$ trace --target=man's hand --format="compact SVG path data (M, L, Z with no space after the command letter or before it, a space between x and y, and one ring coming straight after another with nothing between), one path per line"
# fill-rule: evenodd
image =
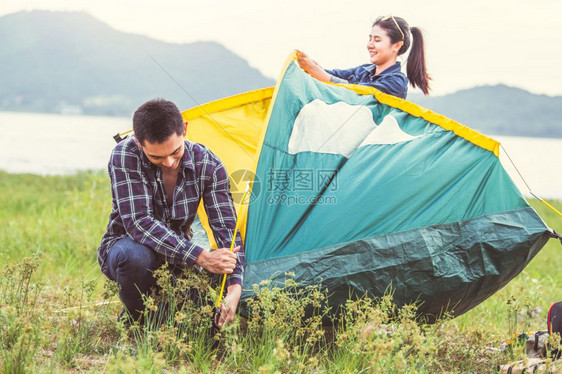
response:
M240 246L234 248L232 252L227 248L220 248L216 250L208 252L209 251L203 251L196 260L195 263L212 273L219 274L232 274L235 268L237 258L236 253L240 250Z
M315 61L310 58L306 53L296 49L297 53L297 61L300 67L307 73L313 77L321 81L328 82L331 80L331 76Z
M220 309L221 310L220 315L216 316L217 320L215 322L217 327L220 328L225 325L229 324L233 321L238 305L241 296L241 292L242 288L240 284L233 284L228 287L226 296L224 299Z

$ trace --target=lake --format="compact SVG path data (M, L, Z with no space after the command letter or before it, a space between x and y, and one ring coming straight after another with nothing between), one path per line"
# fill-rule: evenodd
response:
M0 112L0 169L12 173L57 174L67 174L82 170L98 170L105 169L111 151L115 145L113 137L116 133L129 130L132 126L130 118L90 116L76 116L52 114L43 114ZM503 146L535 194L543 198L562 199L562 139L533 138L498 136L495 139L501 142ZM502 148L500 158L505 168L525 196L530 196L529 191L507 158Z

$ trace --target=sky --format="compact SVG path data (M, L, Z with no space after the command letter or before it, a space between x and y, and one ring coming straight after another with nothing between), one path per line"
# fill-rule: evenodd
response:
M173 43L187 43L197 41L217 41L243 58L267 76L276 79L288 54L294 49L301 49L326 68L348 68L369 62L366 46L372 22L379 16L393 15L403 17L412 26L420 27L425 33L427 66L432 78L432 94L437 96L480 85L501 84L522 88L537 94L562 95L562 0L482 0L464 1L442 0L397 0L382 2L367 1L299 0L270 1L258 0L115 0L1 0L0 5L0 16L24 10L40 9L66 11L85 11L116 29L131 33L146 35L156 39Z

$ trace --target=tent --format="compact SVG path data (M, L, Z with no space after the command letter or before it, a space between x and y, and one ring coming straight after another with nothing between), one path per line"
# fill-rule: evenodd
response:
M275 87L253 91L206 104L183 112L184 119L189 121L187 139L206 145L222 159L230 175L233 197L242 220L241 230L245 243L246 262L242 301L253 296L253 285L269 279L272 285L282 283L290 272L299 285L319 284L328 289L332 306L342 305L351 295L381 296L391 288L397 305L417 302L421 313L435 317L449 307L455 315L462 314L486 299L520 273L554 233L526 202L500 163L498 142L452 120L411 103L364 86L323 83L304 73L291 54ZM250 201L240 201L246 180L253 181ZM199 215L210 239L214 243L201 205Z

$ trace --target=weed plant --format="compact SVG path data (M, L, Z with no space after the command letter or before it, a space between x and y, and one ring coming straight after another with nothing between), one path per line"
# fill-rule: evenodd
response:
M496 365L523 359L523 346L516 338L523 332L545 329L546 314L551 303L560 300L560 244L552 239L523 272L503 289L471 311L454 319L446 315L434 324L419 322L415 305L396 307L390 294L378 299L367 298L349 299L330 327L322 324L333 317L333 311L326 307L327 291L318 286L298 287L289 274L284 285L274 285L267 282L254 286L255 297L246 304L247 318L237 317L233 323L218 332L212 330L213 303L216 299L215 280L202 273L187 271L178 277L165 267L157 271L158 288L145 299L146 308L142 320L131 324L115 321L122 306L116 295L117 287L101 275L96 259L96 250L104 231L110 209L109 183L103 173L84 173L72 176L50 176L12 175L0 172L0 190L9 192L0 196L0 373L102 372L115 373L159 373L164 372L195 373L257 373L496 372ZM555 231L562 232L562 220L537 200L530 200L541 216ZM497 349L508 340L512 343L504 350ZM552 338L551 347L558 347L559 340Z

